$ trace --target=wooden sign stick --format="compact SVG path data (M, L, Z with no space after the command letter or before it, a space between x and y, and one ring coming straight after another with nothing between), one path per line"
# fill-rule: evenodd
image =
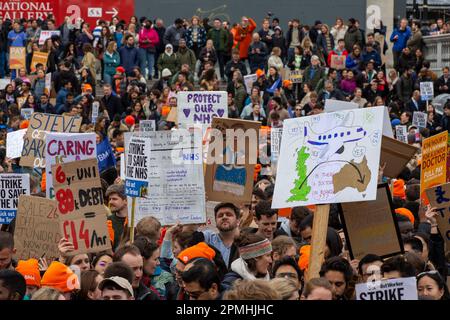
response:
M130 238L130 242L133 243L134 241L134 233L135 229L134 225L135 215L135 204L136 198L134 197L132 197L132 202L131 217Z
M311 249L309 264L306 280L309 281L310 279L319 277L319 273L324 259L325 248L329 216L330 206L328 203L327 205L317 205L314 215L312 230Z

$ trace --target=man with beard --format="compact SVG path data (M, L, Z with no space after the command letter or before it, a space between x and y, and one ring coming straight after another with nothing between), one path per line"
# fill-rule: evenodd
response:
M214 209L216 224L219 233L216 233L210 230L203 231L205 238L205 242L213 246L219 250L228 268L230 268L232 262L239 257L238 250L234 242L234 238L239 235L240 211L233 203L219 203Z
M127 216L128 216L127 198L125 194L124 187L123 185L112 185L107 188L106 194L112 214L108 218L108 230L111 238L113 249L114 250L117 248L123 235L125 230L128 226Z

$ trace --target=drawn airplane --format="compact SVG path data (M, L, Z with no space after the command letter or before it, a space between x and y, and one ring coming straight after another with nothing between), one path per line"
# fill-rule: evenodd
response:
M327 159L332 155L336 153L341 154L344 150L344 144L346 143L359 141L365 137L368 133L360 126L353 126L354 113L350 111L343 120L342 124L321 133L317 133L312 130L310 123L307 122L304 128L304 136L308 138L307 143L313 146L318 147L321 149L319 156L322 159Z

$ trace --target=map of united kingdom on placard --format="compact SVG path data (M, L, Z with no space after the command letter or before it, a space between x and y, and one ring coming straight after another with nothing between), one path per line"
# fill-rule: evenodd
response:
M272 207L277 208L283 208L307 205L376 200L376 195L383 125L384 107L375 107L374 108L360 109L329 113L285 120Z

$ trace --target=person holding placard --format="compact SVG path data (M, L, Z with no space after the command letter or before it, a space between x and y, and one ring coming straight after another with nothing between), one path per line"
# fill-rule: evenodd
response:
M126 230L128 227L128 211L127 198L125 192L124 185L111 185L106 192L106 196L109 201L109 206L111 210L112 215L108 217L108 228L111 240L113 244L113 248L114 250L118 247L123 235L127 233Z

